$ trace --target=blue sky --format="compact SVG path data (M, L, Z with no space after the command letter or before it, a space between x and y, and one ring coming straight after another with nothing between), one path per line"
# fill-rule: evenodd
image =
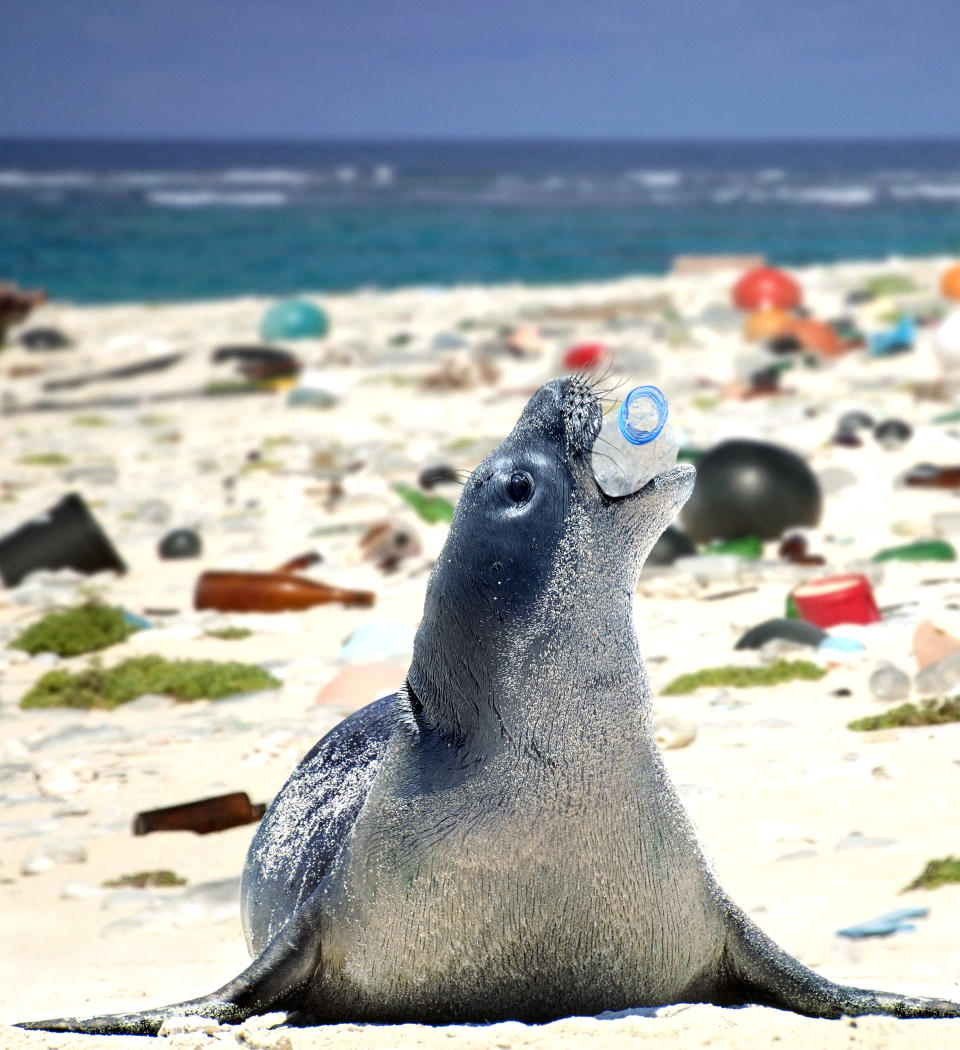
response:
M4 0L0 56L0 135L162 137L688 137L960 136L960 0L591 0L419 0Z

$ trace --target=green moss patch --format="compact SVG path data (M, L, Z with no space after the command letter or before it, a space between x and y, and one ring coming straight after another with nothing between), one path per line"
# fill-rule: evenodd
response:
M102 886L109 888L144 888L173 887L185 885L187 880L168 869L153 869L122 875L114 879L102 881Z
M901 891L906 892L917 889L933 889L947 884L960 882L960 859L951 856L941 859L937 859L929 861L920 875Z
M279 687L279 681L261 668L237 662L222 662L199 660L171 660L155 655L130 658L107 670L95 661L86 669L75 673L58 669L44 674L20 701L21 708L61 707L111 709L145 694L161 694L179 701L222 698L230 695Z
M825 676L826 670L809 661L792 661L778 660L770 665L759 667L729 665L709 668L680 676L672 681L660 692L664 695L677 695L686 694L704 686L721 687L740 687L771 686L794 680L819 680Z
M24 456L19 461L20 465L31 466L48 466L52 467L65 466L69 465L70 459L60 453L52 452L46 453L38 453Z
M250 637L253 632L249 628L239 627L228 627L226 628L206 631L204 636L218 640L242 640Z
M41 652L52 652L62 656L72 656L102 650L126 639L139 628L128 621L122 610L93 600L69 609L48 613L22 631L10 644L10 648L20 649L32 655Z
M877 715L869 716L851 721L848 725L849 729L855 731L870 731L890 728L928 726L960 721L960 699L927 700L918 705L913 703L906 703Z

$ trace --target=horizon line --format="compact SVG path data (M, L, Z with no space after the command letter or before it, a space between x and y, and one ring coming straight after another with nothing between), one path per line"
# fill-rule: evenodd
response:
M42 134L10 134L0 131L0 141L10 143L37 144L62 143L105 144L200 144L371 145L475 144L480 145L505 145L523 143L564 144L748 145L761 144L923 144L960 143L960 133L931 135L778 135L691 135L687 136L565 135L534 134L526 135L454 135L432 134L392 136L384 135L288 135L212 135Z

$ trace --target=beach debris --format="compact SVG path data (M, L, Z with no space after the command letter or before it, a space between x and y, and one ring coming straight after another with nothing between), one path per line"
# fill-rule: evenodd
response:
M422 387L429 390L446 391L459 391L472 389L481 383L489 385L495 383L499 377L499 371L495 365L484 356L473 355L464 351L455 351L445 355L435 369L425 374L421 379Z
M258 821L262 818L266 808L265 804L252 804L247 793L240 791L137 813L132 823L132 834L139 836L161 831L190 831L203 835Z
M896 845L896 840L880 837L868 836L856 830L849 833L846 837L836 844L835 849L839 851L868 848L886 848Z
M80 375L47 381L43 385L44 391L53 391L78 388L94 383L129 379L168 370L183 359L183 353L174 352L142 359L128 364L99 371L82 373Z
M19 333L17 340L19 344L32 351L46 351L68 349L74 345L71 339L58 329L51 326L34 326Z
M914 679L914 686L918 692L925 695L938 694L949 694L955 691L960 684L960 652L951 652L950 654L919 670Z
M760 667L732 665L704 668L696 672L681 675L666 685L661 691L661 695L683 695L705 686L739 688L776 685L793 680L817 681L828 673L821 667L810 661L793 661L777 660L769 665Z
M280 573L288 573L299 572L323 561L322 555L315 550L311 550L295 556L287 560L273 571Z
M767 340L766 345L767 350L778 356L798 353L802 351L803 346L799 339L794 333L787 331L782 331Z
M7 282L0 282L0 347L4 343L9 329L23 322L35 307L47 301L47 293L41 290L29 291L24 291L14 284Z
M828 634L817 647L818 651L834 658L843 657L852 657L855 661L866 649L865 644L859 639L843 634Z
M905 700L910 695L911 681L910 677L906 672L892 664L888 664L874 670L868 680L868 688L875 699L884 702L893 702Z
M325 684L316 697L315 703L345 706L357 709L380 697L398 691L404 683L407 671L406 664L388 660L377 660L346 667Z
M653 726L653 733L656 744L662 750L680 749L688 746L697 738L697 728L695 724L682 719L670 716L655 718Z
M751 312L744 321L743 332L746 339L750 341L767 341L787 330L793 316L786 311L772 306L766 306Z
M888 936L895 933L912 931L916 929L916 925L909 920L924 918L929 914L929 908L908 908L893 911L872 919L838 930L837 935L851 939L859 939Z
M869 351L872 356L886 356L912 350L916 337L916 326L914 318L909 315L903 315L892 328L871 335L868 342Z
M122 875L112 879L102 881L101 886L105 888L155 888L174 887L186 885L187 880L170 869L150 869Z
M439 495L426 495L411 486L402 483L398 483L393 486L396 493L415 510L418 515L428 524L451 523L453 518L455 508L453 503Z
M926 561L936 561L949 562L957 560L956 550L950 543L942 539L932 539L930 540L919 540L908 544L889 547L882 549L874 554L871 560L880 563L888 561L921 562Z
M777 556L791 564L804 565L824 565L826 559L821 555L809 553L809 539L801 533L791 533L784 537L778 547Z
M675 563L678 558L696 555L696 549L687 535L678 527L671 525L666 528L652 548L646 560L646 566L655 567L669 566Z
M256 665L205 660L170 660L155 654L129 658L110 668L104 668L96 659L86 668L78 672L56 669L45 673L22 698L20 704L21 709L60 707L111 709L147 694L167 696L179 701L213 700L244 693L275 689L281 684L275 677Z
M215 349L210 358L216 363L233 360L238 362L237 371L245 378L253 382L268 383L275 380L295 378L301 371L302 363L295 355L286 350L269 346L243 346L227 345Z
M396 658L408 656L412 652L415 630L408 624L400 621L383 619L369 621L358 628L352 633L342 647L337 657L340 662L350 664L390 661Z
M851 447L858 447L862 445L859 432L866 430L872 431L874 426L874 420L869 414L861 410L850 410L842 414L837 421L833 442Z
M759 266L749 270L738 279L731 290L731 297L734 305L739 309L752 311L767 307L773 307L785 310L791 310L801 306L802 294L800 287L796 281L782 270L767 266Z
M26 876L39 874L61 864L78 864L87 862L87 849L83 844L72 840L60 840L50 841L29 851L21 863L20 868L21 874Z
M296 385L287 393L286 404L290 407L307 407L327 409L334 407L341 401L349 385L346 379L326 369L306 368L299 373Z
M213 609L223 612L275 612L301 610L322 604L338 603L348 607L371 607L377 598L373 592L342 588L285 572L252 572L211 570L201 574L196 581L193 599L195 609Z
M912 641L912 648L919 670L927 668L952 655L960 650L960 640L953 635L934 624L930 619L921 622L915 629Z
M869 579L862 574L850 573L810 580L796 587L790 594L800 618L825 629L842 623L865 624L881 621L881 617Z
M405 523L389 520L375 521L361 538L359 542L364 560L372 562L382 571L387 572L395 571L404 559L423 553L419 539L413 529Z
M716 539L732 539L753 534L763 540L778 538L790 526L817 526L822 512L822 494L818 480L804 460L785 447L767 442L743 439L733 439L719 443L705 453L697 462L697 484L681 515L681 523L693 541L698 543Z
M852 731L863 732L906 727L922 727L953 723L960 721L960 699L932 700L923 700L920 704L906 703L877 715L868 716L848 722L847 728Z
M49 612L23 630L8 644L8 648L21 650L31 654L52 653L65 657L69 657L102 650L125 640L142 627L143 621L139 623L122 609L107 605L98 600L92 599L69 609Z
M715 541L704 548L702 552L703 556L712 556L735 555L740 558L748 560L757 560L763 557L763 543L757 536L743 536L732 539Z
M947 268L941 275L940 282L940 291L943 296L949 299L960 301L960 263L955 263Z
M202 541L199 535L195 530L188 528L177 528L169 532L159 541L157 550L159 558L163 560L174 560L200 557L202 551Z
M453 467L447 464L441 463L425 467L418 475L418 483L420 487L428 491L441 484L462 484L463 479L460 473Z
M611 357L610 349L604 344L599 342L590 342L575 345L567 349L562 356L562 365L564 369L574 371L595 369L607 363Z
M75 492L67 495L56 504L0 538L0 575L6 587L15 587L30 573L40 569L71 568L86 575L108 570L122 574L127 572L127 567L94 517L80 494Z
M911 438L913 434L912 426L901 420L892 418L883 421L876 425L873 432L874 440L886 451L896 451L902 448Z
M302 299L292 299L279 302L269 307L262 316L259 329L261 338L268 342L275 340L295 340L305 338L324 338L329 332L329 320L326 312L313 303Z
M960 882L960 859L950 855L944 858L931 860L927 863L921 873L900 892L907 892L919 889L934 889L944 885Z
M933 348L938 361L944 373L951 375L960 371L960 310L953 310L943 319L936 328L933 339Z
M734 650L759 649L772 640L781 640L800 646L817 647L826 636L826 632L812 623L801 620L786 618L772 618L755 625L742 634L734 646Z
M829 323L810 318L791 319L779 335L784 336L792 336L800 350L810 351L824 357L835 357L847 351L850 347Z
M505 337L504 346L509 353L519 358L529 358L542 356L545 351L545 343L539 327L534 324L525 324L514 329Z

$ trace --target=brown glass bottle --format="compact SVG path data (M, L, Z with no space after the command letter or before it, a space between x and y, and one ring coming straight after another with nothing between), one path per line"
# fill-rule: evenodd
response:
M134 819L132 830L138 836L160 831L189 830L201 835L257 821L262 817L265 811L265 804L252 804L246 792L234 792L228 794L138 813Z
M349 607L371 607L376 598L373 592L341 588L287 573L275 572L252 572L208 571L200 575L195 586L193 606L197 609L213 609L225 612L271 612L303 610L319 604L340 603Z

